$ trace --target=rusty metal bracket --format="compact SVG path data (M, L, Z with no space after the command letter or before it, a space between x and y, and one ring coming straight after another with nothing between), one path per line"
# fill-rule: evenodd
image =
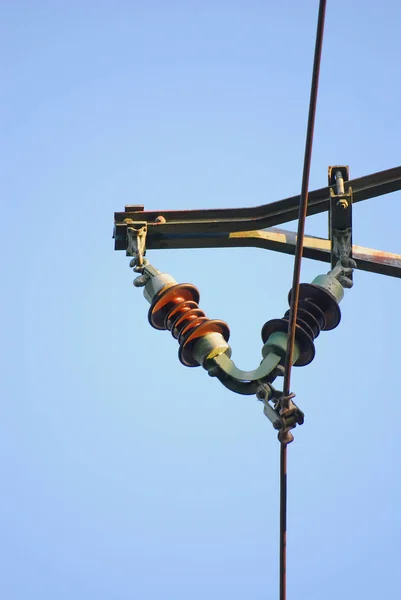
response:
M124 212L115 212L115 228L114 233L116 250L125 250L125 220L129 218L135 221L144 219L148 224L148 238L152 239L154 235L179 234L215 234L263 229L285 223L297 219L300 196L297 195L286 199L255 207L231 208L226 209L172 210L144 211L142 205L127 205ZM353 191L353 202L355 203L396 191L401 189L401 166L393 168L349 181ZM325 187L309 192L308 209L309 216L329 210L330 188ZM194 236L195 247L203 247L196 244L197 236Z
M143 205L127 205L124 212L115 213L114 237L116 250L127 250L128 241L127 228L147 224L146 249L216 248L221 247L259 247L294 255L296 240L296 234L273 226L298 218L299 195L261 206L230 209L210 209L179 211L143 211ZM352 194L352 204L382 195L401 190L401 166L395 168L347 181L348 172L343 172L344 194L338 194L337 182L333 177L333 171L337 167L331 167L332 185L309 192L308 216L329 210L333 195L340 195L342 200L348 200L347 194ZM357 262L358 269L401 278L401 255L353 245L353 255ZM326 262L336 262L331 254L331 239L306 236L303 257ZM350 240L346 238L340 241L340 236L334 236L339 242L335 248L335 255L344 252L344 245L349 246ZM347 228L341 223L336 229L342 230ZM342 216L344 219L348 214L347 208ZM347 168L338 166L337 170Z

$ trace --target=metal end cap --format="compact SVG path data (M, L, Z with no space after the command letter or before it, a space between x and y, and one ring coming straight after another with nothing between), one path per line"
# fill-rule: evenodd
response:
M225 342L227 342L230 335L230 331L228 326L224 321L207 319L207 320L190 330L188 335L179 347L179 361L186 366L194 367L202 364L195 357L193 352L196 343L202 338L214 333L220 334Z
M219 332L211 332L197 340L192 350L192 356L199 364L203 366L206 360L212 359L219 355L224 354L231 356L231 348L223 335Z
M143 293L146 300L151 304L160 291L167 286L171 287L172 286L177 284L176 280L170 275L166 273L160 273L160 274L150 278L146 284Z

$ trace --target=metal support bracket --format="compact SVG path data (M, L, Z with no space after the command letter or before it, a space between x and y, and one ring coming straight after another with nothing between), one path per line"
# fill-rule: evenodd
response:
M348 166L331 166L328 170L328 183L330 187L329 226L329 237L331 241L331 265L333 269L339 261L342 266L356 268L356 263L352 259L352 206L353 198L352 187L348 184L349 178L349 170ZM340 282L346 287L352 287L352 270L348 277Z
M293 197L260 206L230 209L172 210L144 211L143 205L127 205L124 212L116 212L114 220L115 250L128 250L128 240L127 229L139 225L147 225L146 249L216 248L223 247L258 247L294 255L296 235L289 231L274 228L279 224L297 219L300 196ZM333 230L328 239L306 236L303 256L307 258L336 264L338 255L344 254L352 242L352 237L337 233L351 228L351 204L401 190L401 166L348 181L348 167L329 167L329 186L309 192L308 215L313 215L333 209ZM359 269L401 278L401 255L354 245L353 252ZM342 178L343 191L340 178L335 177L338 170Z
M143 259L146 253L146 245L147 225L147 221L134 222L133 220L126 218L125 222L127 226L126 230L127 238L126 255L135 257L136 266L141 267L143 264Z

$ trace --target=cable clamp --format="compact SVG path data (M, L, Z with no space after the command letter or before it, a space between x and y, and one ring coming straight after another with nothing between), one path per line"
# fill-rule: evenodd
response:
M282 443L287 444L292 442L294 438L290 431L298 425L304 424L304 414L293 401L295 394L291 393L286 397L281 391L275 389L271 384L265 383L259 387L256 395L259 400L263 401L264 405L263 411L266 417L270 420L273 425L274 429L278 430L278 440Z

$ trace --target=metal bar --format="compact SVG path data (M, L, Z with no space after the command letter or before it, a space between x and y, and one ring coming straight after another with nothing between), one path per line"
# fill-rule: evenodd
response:
M278 228L271 228L267 230L248 231L225 234L214 234L203 235L199 234L158 236L154 236L147 241L147 250L168 249L230 248L237 247L254 247L294 255L296 242L296 233ZM353 244L353 257L356 261L359 270L401 278L401 255L369 248ZM312 236L304 236L303 257L327 263L330 262L331 240Z
M126 206L126 212L115 212L115 250L126 250L126 226L125 221L128 217L134 220L147 221L148 225L148 241L154 234L187 233L209 233L242 231L267 228L297 219L300 196L298 195L286 199L255 207L220 209L210 209L171 211L166 210L152 211L143 211L142 205ZM353 192L353 203L358 202L393 192L401 189L401 166L393 168L346 182L346 191L351 185ZM311 191L309 195L307 215L312 215L327 211L329 207L330 189L335 189L335 185Z
M344 267L353 265L352 258L352 187L349 188L346 194L344 184L349 178L349 170L347 166L335 166L329 167L328 180L328 184L336 184L336 192L331 191L329 215L329 237L332 243L331 256L331 267L334 269L339 260ZM352 285L353 276L351 270L347 277L348 284Z

